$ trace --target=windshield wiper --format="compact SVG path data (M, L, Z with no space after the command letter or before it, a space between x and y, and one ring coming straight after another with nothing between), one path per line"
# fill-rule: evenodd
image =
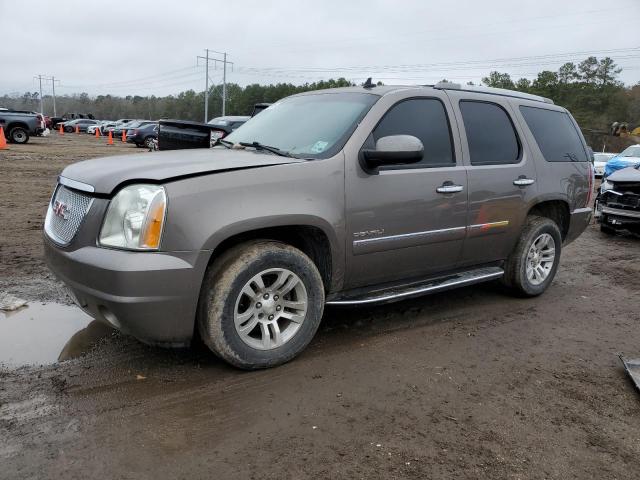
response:
M246 147L252 147L258 150L265 150L280 156L292 158L298 158L288 152L279 149L279 148L262 144L258 142L254 141L255 142L239 142L239 145Z

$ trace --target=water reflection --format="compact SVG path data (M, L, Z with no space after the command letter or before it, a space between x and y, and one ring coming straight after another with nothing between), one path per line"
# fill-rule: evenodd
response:
M94 320L75 306L34 303L13 312L0 312L0 364L16 366L39 364L48 364L77 357L88 351L95 342L111 334L113 329Z

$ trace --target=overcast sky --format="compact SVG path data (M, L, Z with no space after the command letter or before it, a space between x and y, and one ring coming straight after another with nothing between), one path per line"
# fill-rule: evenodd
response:
M241 84L286 82L301 83L342 76L360 83L368 76L386 83L431 84L443 78L459 82L478 81L491 70L507 71L515 79L521 77L534 78L537 71L556 68L566 61L579 61L591 54L601 57L609 55L624 69L620 78L628 85L640 81L640 0L538 0L534 1L484 0L429 1L425 0L312 0L157 1L100 2L63 0L21 2L0 0L0 31L3 37L0 52L0 94L38 90L34 75L41 74L61 79L55 93L124 94L170 94L189 89L204 90L204 62L195 60L206 48L228 52L229 68L227 80ZM221 64L216 71L211 63L211 84L222 81ZM45 83L45 94L50 92L50 83Z

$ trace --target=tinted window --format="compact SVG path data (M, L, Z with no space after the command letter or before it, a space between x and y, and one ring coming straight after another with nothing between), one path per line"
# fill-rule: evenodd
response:
M470 153L470 160L472 165L510 164L519 162L520 146L512 123L506 111L497 104L473 101L461 101L460 105Z
M417 165L422 167L447 166L455 163L447 114L442 103L435 99L410 99L397 104L388 111L373 132L374 141L386 136L403 134L415 136L422 141L424 148L424 157L420 163L406 166L413 167Z
M521 106L520 110L540 149L545 159L550 162L589 161L579 135L568 113L538 108Z

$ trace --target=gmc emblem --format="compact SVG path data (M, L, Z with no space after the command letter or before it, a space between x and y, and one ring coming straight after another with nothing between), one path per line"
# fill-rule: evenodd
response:
M60 218L67 220L68 218L69 210L66 204L57 200L54 202L53 209L53 213Z

